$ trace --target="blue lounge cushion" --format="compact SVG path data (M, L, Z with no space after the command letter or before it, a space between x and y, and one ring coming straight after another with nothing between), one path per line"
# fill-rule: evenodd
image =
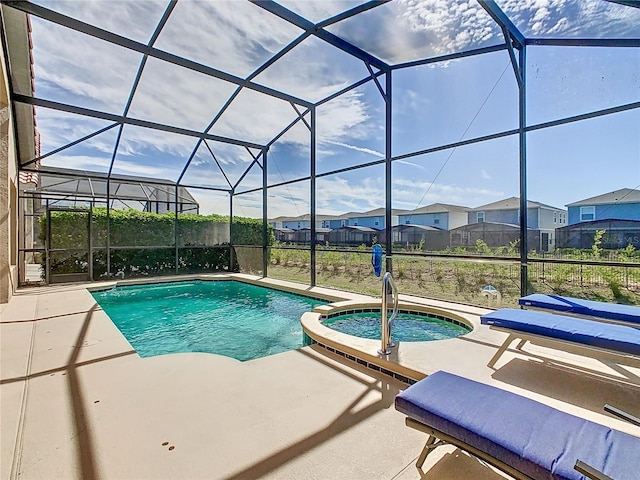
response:
M552 310L571 313L581 315L597 317L605 319L623 321L633 323L637 323L640 327L640 307L634 306L608 303L553 295L539 294L531 294L519 299L520 306L530 306L536 308Z
M481 324L496 326L515 331L528 333L610 350L622 353L640 356L640 329L628 326L604 323L597 321L537 311L505 308L481 316Z
M616 480L638 480L640 473L640 438L607 427L563 412L546 405L504 390L440 371L412 385L396 397L395 408L409 417L459 440L465 444L475 448L535 479L580 479L584 478L573 468L578 458Z

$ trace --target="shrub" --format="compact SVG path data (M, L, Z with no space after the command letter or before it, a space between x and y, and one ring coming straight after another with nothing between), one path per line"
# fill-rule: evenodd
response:
M93 247L94 279L106 275L107 268L106 249L108 236L110 249L110 273L122 272L127 275L159 275L180 272L221 271L229 270L229 216L213 215L179 214L177 219L175 213L158 214L133 210L112 210L108 212L106 208L91 209L91 242ZM87 212L69 211L49 211L52 234L51 248L69 250L87 248L89 229ZM263 224L260 219L234 217L231 232L235 245L262 245ZM63 255L57 254L50 267L53 274L67 273L76 271L82 260L78 255ZM44 243L47 237L48 218L44 215L40 220L40 240ZM275 238L272 226L267 226L267 245L273 244ZM238 268L237 260L231 267L235 272ZM47 259L42 258L43 270Z

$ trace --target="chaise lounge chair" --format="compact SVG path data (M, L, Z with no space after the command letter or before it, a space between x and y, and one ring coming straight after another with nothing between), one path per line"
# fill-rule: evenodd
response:
M538 402L504 390L441 371L413 384L395 398L395 409L407 415L406 425L430 435L416 463L420 470L428 454L440 445L451 444L490 464L517 479L562 479L576 480L586 478L578 471L593 473L589 478L624 480L638 480L640 473L640 438L607 427L563 412Z
M579 354L592 356L596 358L613 360L630 365L640 366L640 329L627 326L561 315L528 310L504 308L481 316L481 323L489 326L493 329L510 334L487 365L491 368L516 338L522 340L515 348L521 351L526 341L536 344Z
M519 305L523 308L528 308L566 313L567 314L586 317L590 317L604 321L618 323L622 323L640 328L640 307L579 299L575 298L552 295L540 294L531 294L519 299Z

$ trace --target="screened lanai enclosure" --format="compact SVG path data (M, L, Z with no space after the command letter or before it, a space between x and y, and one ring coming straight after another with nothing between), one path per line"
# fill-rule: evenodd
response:
M23 284L112 279L205 272L236 271L379 295L381 281L371 273L371 245L380 242L400 292L485 305L481 290L489 284L501 291L506 303L526 293L543 292L640 304L640 10L638 2L623 0L380 0L82 1L2 1L2 22L19 154L20 279Z

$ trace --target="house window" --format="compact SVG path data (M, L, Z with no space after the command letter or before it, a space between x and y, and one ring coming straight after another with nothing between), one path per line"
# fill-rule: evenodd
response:
M435 224L433 225L437 225L440 224L440 220L439 218L435 218L433 222Z
M584 207L580 207L580 221L590 221L595 219L595 206L588 206Z
M558 212L554 211L553 214L553 223L556 224L558 219Z
M299 229L301 228L301 224L299 222L297 225L298 230Z
M477 223L481 223L485 221L485 213L483 212L477 212Z
M405 222L405 224L410 224L410 220L408 218Z
M379 221L375 221L374 224L376 226L380 225L379 224Z

